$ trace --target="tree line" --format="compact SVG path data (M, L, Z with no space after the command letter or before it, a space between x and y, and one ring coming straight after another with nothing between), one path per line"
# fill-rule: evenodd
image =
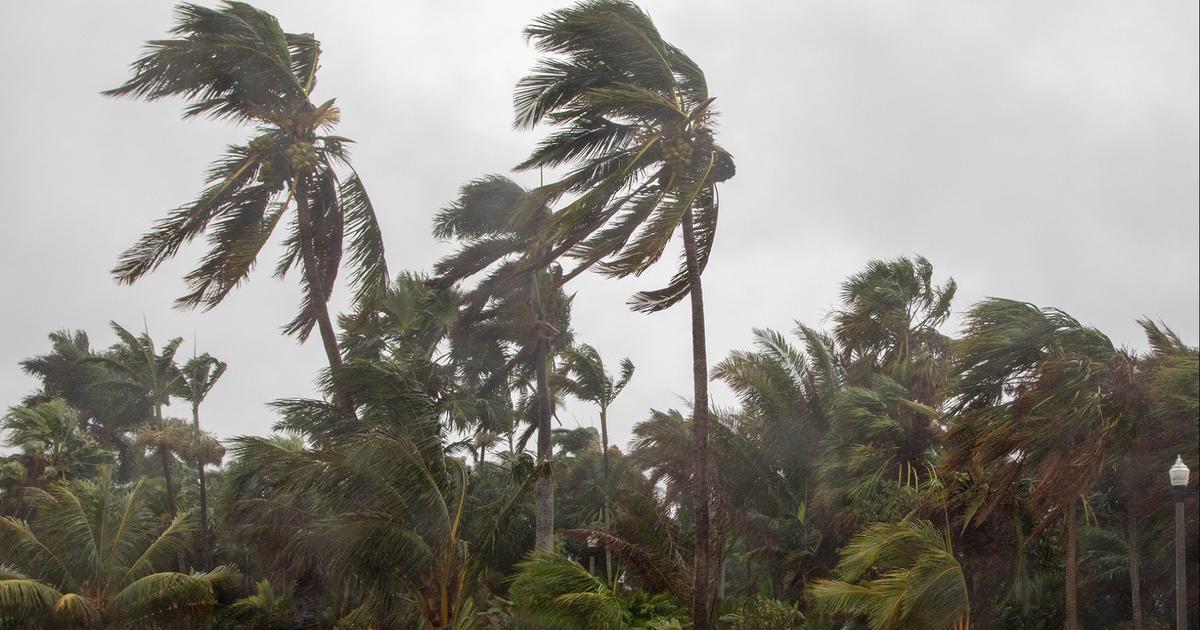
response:
M2 420L12 453L0 465L0 619L7 627L386 628L1066 628L1164 625L1173 613L1171 502L1164 472L1177 452L1195 468L1200 420L1200 353L1163 324L1142 320L1149 351L1132 352L1059 310L996 297L969 306L957 337L945 332L957 287L921 257L876 260L846 280L828 328L797 323L794 332L754 329L755 345L710 364L706 351L702 276L714 244L721 186L735 175L733 158L715 139L716 110L700 65L663 38L647 14L625 0L588 0L534 19L524 32L541 57L514 90L514 127L547 133L517 170L550 169L563 177L528 190L501 173L472 179L434 216L432 236L456 247L428 272L389 273L375 208L352 162L336 102L313 99L322 49L314 35L286 33L273 16L246 4L180 5L169 38L151 41L113 97L183 98L185 113L252 126L252 137L218 157L199 196L161 219L119 258L113 277L135 283L200 235L209 242L177 306L213 308L250 275L266 243L282 228L284 247L275 275L297 270L305 297L284 331L304 342L316 329L328 360L317 397L274 401L275 433L220 441L201 428L201 405L226 372L225 363L205 354L177 360L182 338L160 345L114 323L115 345L94 349L84 331L52 332L50 351L20 364L40 385ZM690 408L650 410L626 450L608 441L609 407L636 374L632 360L610 364L571 327L572 280L588 270L615 278L639 275L657 264L678 233L684 252L667 286L634 294L628 305L647 314L689 301L694 390ZM555 427L555 412L568 397L594 404L600 429ZM327 303L343 271L355 295L350 311L333 317ZM713 408L706 389L715 378L737 393L736 409ZM165 417L173 401L187 406L191 419ZM1195 494L1187 502L1188 531L1196 531ZM1193 574L1188 606L1200 604Z

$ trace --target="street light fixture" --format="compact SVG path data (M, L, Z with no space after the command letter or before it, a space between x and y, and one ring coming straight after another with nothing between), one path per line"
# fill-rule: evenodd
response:
M1182 630L1187 628L1186 618L1187 614L1186 594L1185 521L1184 503L1188 486L1190 471L1179 455L1169 470L1169 478L1174 491L1175 499L1176 547L1176 595L1177 629Z

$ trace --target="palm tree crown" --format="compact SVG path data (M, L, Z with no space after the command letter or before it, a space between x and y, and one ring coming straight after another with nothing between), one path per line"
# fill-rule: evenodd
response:
M599 262L603 274L618 277L640 274L660 258L674 233L694 213L697 231L699 266L703 270L712 246L717 217L717 184L733 176L732 157L713 140L715 113L703 71L683 51L663 40L650 18L635 5L623 0L591 0L537 18L526 30L526 35L545 56L517 86L514 98L516 127L529 128L544 124L557 127L517 169L551 168L570 164L566 177L533 191L538 203L547 204L568 193L580 195L555 215L543 235L552 259L565 252L580 262L567 279ZM683 266L665 289L639 293L632 302L636 310L658 311L686 297L690 284Z
M329 133L341 116L332 99L316 106L309 99L315 87L321 50L313 35L286 33L272 15L240 2L224 2L218 10L187 3L179 5L172 39L150 41L144 54L132 64L133 77L105 95L141 97L150 100L180 96L189 102L184 118L202 116L256 125L257 135L245 144L230 146L208 172L207 187L196 200L170 213L122 255L112 274L121 282L132 283L177 254L182 245L207 232L210 249L196 269L184 277L191 291L177 300L177 306L213 308L252 272L259 253L291 207L285 250L274 271L280 278L298 264L303 271L304 304L284 331L305 340L315 325L319 327L331 369L342 363L326 306L346 253L359 302L385 289L388 278L381 234L366 188L348 160L349 139ZM340 176L338 167L350 173Z

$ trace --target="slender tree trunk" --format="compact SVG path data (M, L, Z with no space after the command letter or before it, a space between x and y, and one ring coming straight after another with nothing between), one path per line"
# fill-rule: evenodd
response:
M168 513L173 520L177 516L177 511L176 498L170 468L170 450L164 446L160 446L158 450L166 489Z
M170 453L168 448L161 444L158 449L158 454L160 459L165 486L167 501L168 513L173 520L177 514L177 508L175 492L170 467ZM155 403L155 419L160 430L165 429L161 405Z
M201 570L206 571L211 568L210 538L208 528L208 522L205 461L202 453L197 460L199 483L199 495L201 554ZM192 406L195 433L197 444L200 444L201 433L199 417L199 404L195 402Z
M536 400L538 431L537 444L538 477L535 483L536 517L535 540L535 549L541 551L554 550L554 483L552 472L551 409L548 383L549 339L539 338L535 349L536 393Z
M1067 544L1065 566L1065 602L1066 626L1067 630L1080 630L1078 619L1076 546L1077 528L1075 503L1073 499L1065 512L1066 524Z
M1129 564L1130 587L1133 630L1144 630L1141 598L1139 556L1140 552L1140 531L1137 524L1137 506L1136 491L1127 476L1127 480L1125 484L1128 534ZM1126 454L1125 461L1125 467L1127 471L1132 469L1132 458Z
M693 424L694 455L693 508L694 530L694 572L692 617L694 630L707 630L709 626L709 597L710 585L708 565L709 551L709 500L707 452L708 442L708 373L706 351L703 297L692 210L688 208L683 217L683 236L690 292L692 331L694 395Z
M305 276L310 289L318 298L315 302L317 325L331 371L335 372L343 366L335 330L328 311L327 297L329 293L323 282L320 268L315 253L315 243L307 195L307 181L305 177L299 177L296 181L295 199L297 206L299 240ZM349 395L339 391L336 395L339 404L348 414L355 415L353 402Z
M323 590L321 580L312 568L306 568L296 580L294 588L294 608L293 627L299 630L308 630L318 627L320 616L320 602Z
M600 416L602 447L603 483L604 483L603 494L602 522L606 530L611 530L611 487L609 447L607 425L607 406L600 406ZM606 545L604 550L606 578L611 585L612 579L612 565L611 552Z

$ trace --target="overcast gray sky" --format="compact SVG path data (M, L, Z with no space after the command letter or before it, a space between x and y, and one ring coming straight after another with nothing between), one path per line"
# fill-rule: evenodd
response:
M736 155L739 174L722 189L722 216L715 251L705 279L710 359L749 345L753 325L789 329L795 319L821 324L834 305L839 282L871 259L921 253L960 284L958 312L982 296L1004 296L1062 308L1128 346L1141 346L1137 317L1160 318L1196 344L1200 318L1197 4L1196 0L937 2L647 0L644 4L662 32L703 66L722 115L719 140ZM48 331L86 329L98 347L110 345L109 319L140 330L144 317L157 341L183 335L231 365L206 407L204 422L221 436L266 432L274 421L265 402L308 393L325 358L315 338L305 347L278 333L297 308L299 289L270 277L273 254L249 282L211 313L179 312L170 308L201 248L193 247L134 287L117 286L107 274L119 253L166 211L194 198L209 160L248 130L212 121L180 121L181 102L114 101L97 94L123 81L144 40L162 37L173 19L169 2L8 2L0 11L0 120L9 121L0 157L4 226L0 234L0 280L7 296L0 318L0 405L16 404L35 384L18 370L18 360L47 350ZM344 2L260 1L291 32L316 32L325 50L316 101L336 96L344 114L340 133L359 140L354 156L380 213L391 270L426 269L447 249L428 236L432 216L468 178L509 169L526 155L539 134L511 131L511 89L535 58L520 34L524 23L567 0L506 2ZM670 261L656 276L619 282L585 276L578 284L574 326L614 365L625 355L638 365L637 377L611 413L615 440L622 445L650 407L677 406L691 392L688 315L685 305L650 317L629 312L623 302L670 272ZM567 426L594 422L594 410L574 404L560 416ZM730 406L731 395L717 387L714 402Z

